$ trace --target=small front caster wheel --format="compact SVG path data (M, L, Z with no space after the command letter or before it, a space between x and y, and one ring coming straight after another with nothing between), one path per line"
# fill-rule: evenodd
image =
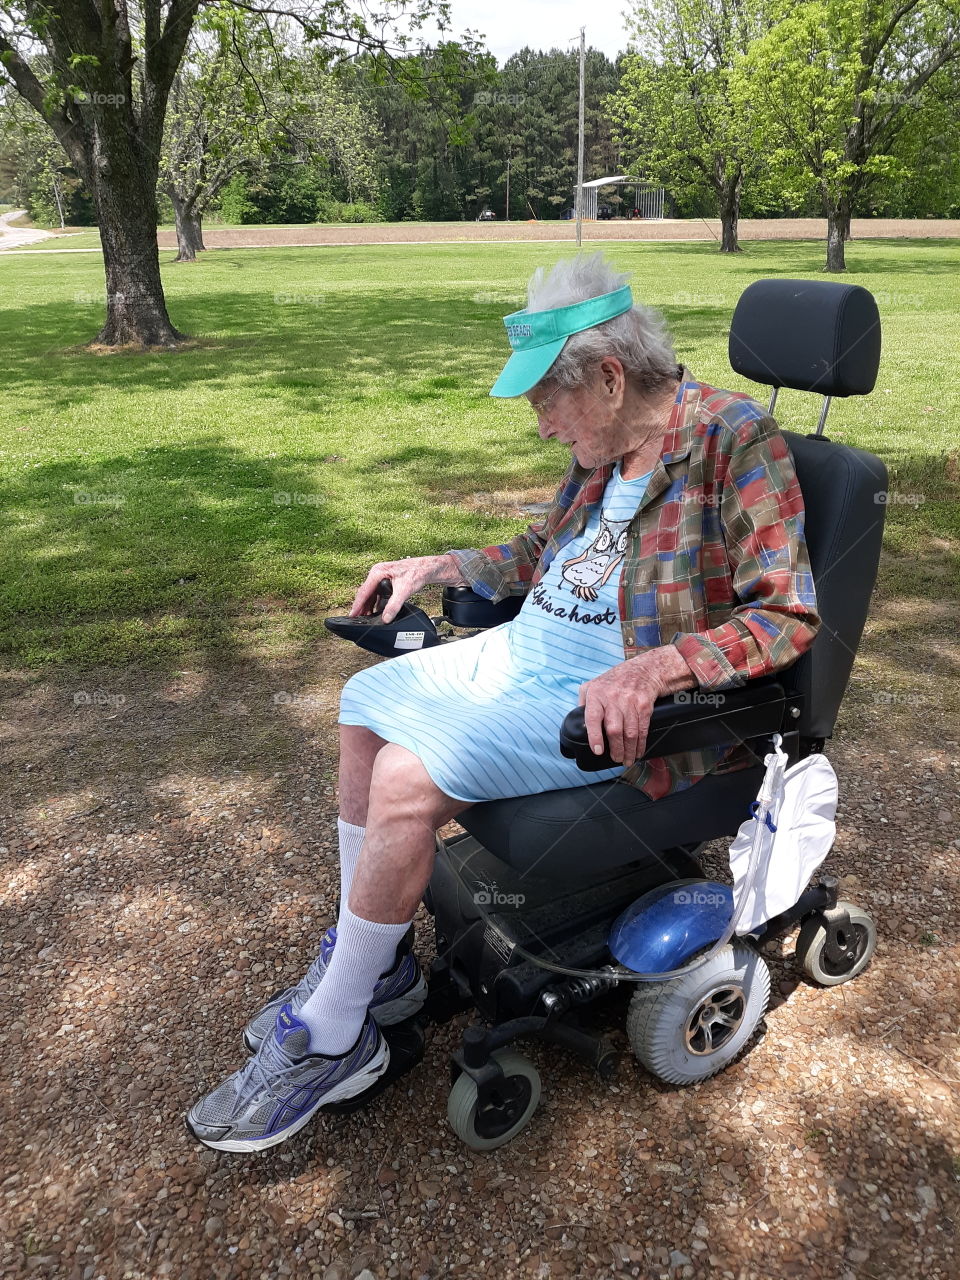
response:
M849 902L840 902L837 906L849 915L850 924L839 929L837 940L839 955L829 955L827 950L828 932L822 917L817 913L809 917L802 925L796 946L796 960L806 974L819 984L826 986L838 985L854 978L869 964L877 945L877 930L875 922L865 911Z
M533 1063L523 1056L511 1050L499 1049L491 1054L503 1070L503 1081L493 1090L482 1110L478 1105L478 1087L468 1073L462 1071L452 1086L448 1099L447 1116L452 1128L467 1146L475 1150L492 1150L510 1141L527 1125L538 1105L541 1089L539 1073Z
M660 983L639 984L631 1000L626 1029L634 1054L650 1072L669 1084L687 1085L706 1079L728 1065L744 1047L764 1014L769 997L770 977L766 963L753 948L740 943L723 947L711 959L684 976Z

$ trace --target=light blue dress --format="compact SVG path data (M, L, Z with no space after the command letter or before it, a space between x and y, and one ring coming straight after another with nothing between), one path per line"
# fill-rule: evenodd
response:
M418 756L437 787L449 796L470 803L595 783L620 776L623 766L587 774L559 752L559 731L565 715L578 705L580 685L625 660L618 610L618 587L629 525L641 501L651 474L623 482L618 465L582 533L563 546L536 587L528 594L516 618L476 636L393 657L356 674L343 687L339 723L366 726L386 740L401 745Z

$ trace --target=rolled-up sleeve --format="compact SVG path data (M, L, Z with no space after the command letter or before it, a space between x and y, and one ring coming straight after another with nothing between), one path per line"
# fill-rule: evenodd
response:
M737 604L727 620L700 633L676 633L670 642L679 650L704 690L737 687L749 680L789 667L812 643L821 624L804 532L804 509L801 491L785 440L770 416L742 423L735 429L720 501L720 517Z
M462 575L474 592L496 604L510 595L523 594L527 591L546 541L544 534L545 522L529 525L527 530L506 543L492 545L482 549L461 549L448 551L455 559Z
M531 523L526 530L505 543L491 545L481 549L453 549L444 553L454 556L462 575L474 592L496 604L511 595L524 595L528 591L546 544L557 524L569 507L571 495L571 479L576 469L572 463L542 521Z

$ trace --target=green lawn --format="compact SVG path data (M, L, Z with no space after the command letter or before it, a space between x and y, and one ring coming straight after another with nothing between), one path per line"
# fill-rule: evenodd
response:
M245 653L302 652L322 635L322 615L347 604L371 561L497 541L523 526L476 493L549 493L566 465L567 450L541 443L526 404L491 400L487 393L507 350L500 317L522 305L524 284L533 268L570 251L558 245L499 244L215 251L193 267L163 266L171 316L201 343L176 355L94 355L83 349L102 319L103 266L95 254L0 257L0 333L2 340L4 521L0 645L16 666L143 660L177 664ZM960 324L960 243L872 241L850 245L848 277L876 292L884 320L884 357L874 395L833 405L829 434L880 453L891 466L894 490L909 500L889 507L887 589L929 597L947 591L959 544L957 433L960 379L953 347ZM752 243L736 258L723 258L708 244L614 244L607 251L634 275L635 294L665 311L682 357L698 377L737 389L751 388L728 371L725 334L736 299L752 279L774 275L822 278L820 243ZM813 429L820 401L783 392L777 415L786 428Z

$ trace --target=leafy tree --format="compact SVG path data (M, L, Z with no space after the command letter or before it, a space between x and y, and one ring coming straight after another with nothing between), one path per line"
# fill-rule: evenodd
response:
M476 140L477 118L475 105L496 87L496 60L475 46L450 41L397 65L398 74L387 79L366 61L357 67L358 83L364 84L367 108L376 115L380 139L379 162L383 206L389 218L460 219L474 215L469 196L477 165ZM456 78L444 73L444 65L456 65ZM420 88L412 94L408 87L411 78Z
M753 98L758 111L757 144L769 148L772 165L795 198L814 191L828 223L826 270L843 271L852 210L880 182L902 179L908 170L896 153L897 140L911 129L914 104L946 74L946 70L960 55L960 4L955 0L809 0L788 9L772 30L754 44L748 56Z
M855 208L854 213L875 214L886 217L914 217L919 216L953 218L960 216L960 63L954 61L915 101L893 147L893 154L899 169L899 176L879 190L860 197L861 208Z
M0 166L7 178L0 186L10 184L12 198L27 208L33 220L43 225L86 225L94 221L90 198L51 131L17 95L10 93L5 101L0 98Z
M463 64L463 76L455 92L434 100L425 111L422 104L403 100L389 88L372 99L382 132L383 201L389 217L474 218L487 206L505 217L508 161L510 173L510 217L557 217L573 204L576 175L578 76L578 54L566 51L535 52L527 48L510 58L499 72L490 54L478 54ZM610 122L601 102L616 87L617 69L601 52L591 49L587 53L585 111L586 168L598 176L613 171L619 165Z
M200 9L225 7L212 0L69 0L54 7L28 0L0 5L0 81L10 84L51 127L94 200L104 255L108 315L97 341L109 345L174 346L183 338L168 318L159 269L156 192L168 98ZM371 14L368 20L345 0L308 0L287 7L254 1L239 6L266 25L282 14L297 24L305 39L328 50L367 49L376 58L389 61L408 39L395 33L397 20L405 20L415 31L425 19L436 17L445 25L449 11L446 0L392 0L386 14Z
M671 0L663 7L652 0L635 0L631 24L637 49L626 56L620 87L607 104L618 125L618 137L632 159L632 167L666 184L674 196L689 200L705 189L712 193L721 219L721 252L739 252L738 223L744 186L764 172L764 150L755 146L752 102L744 61L748 48L770 26L769 6L762 0Z
M203 250L202 217L235 175L260 169L281 138L278 104L286 101L277 91L278 73L275 46L267 31L240 12L204 14L195 26L183 60L174 79L168 104L160 176L161 189L169 196L174 209L178 242L178 262L194 262L197 250Z
M577 174L579 73L579 54L575 49L538 52L526 48L506 61L500 75L504 103L501 120L493 119L494 136L501 155L500 176L495 190L498 201L505 198L504 138L511 154L511 205L536 217L557 217L574 205ZM601 51L587 49L585 63L584 171L587 180L619 171L619 153L614 141L612 124L603 101L617 88L617 67Z

